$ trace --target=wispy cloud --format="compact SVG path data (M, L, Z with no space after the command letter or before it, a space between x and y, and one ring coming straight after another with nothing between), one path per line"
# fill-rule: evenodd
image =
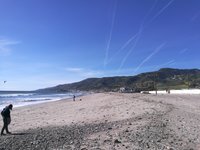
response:
M5 39L0 38L0 55L2 56L6 56L10 54L11 54L12 49L11 46L14 45L21 43L18 41L16 41Z
M66 68L64 69L68 72L70 72L83 77L95 77L100 76L104 74L103 71L100 71L88 69L75 67L74 68L70 67L71 68Z
M65 68L66 71L73 72L81 72L85 69L81 68Z
M160 45L149 55L136 67L135 72L137 71L147 62L155 55L167 44L165 43L163 43Z
M118 69L102 70L96 70L81 68L65 68L65 72L66 70L69 74L70 73L74 74L74 76L78 76L83 78L96 77L103 77L116 76L120 76L125 75L125 76L129 75L133 75L132 70L134 69L130 68L125 68L120 70L120 71L119 73Z
M193 22L199 18L200 16L200 11L198 12L192 16L191 21Z
M180 50L179 54L182 54L186 52L187 50L188 52L188 48L183 48L185 49Z

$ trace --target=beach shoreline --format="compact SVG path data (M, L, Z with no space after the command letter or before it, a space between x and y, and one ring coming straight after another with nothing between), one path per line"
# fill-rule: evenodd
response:
M88 95L82 96L76 99L76 101L70 100L62 100L17 108L13 109L11 113L12 118L12 122L9 128L13 135L0 137L0 148L11 149L84 149L123 149L181 149L198 149L200 142L198 136L200 132L199 126L200 122L199 118L200 116L200 100L199 102L200 95L164 95L144 94L122 93L96 93Z
M34 92L36 93L31 92L27 93L28 92L22 93L24 92L18 93L13 92L8 93L6 92L2 93L1 91L0 96L0 109L2 109L6 106L10 104L13 104L15 108L20 107L27 106L44 103L49 102L58 101L64 99L71 99L73 96L74 95L77 97L84 96L82 95L86 95L89 93L83 92L79 92L69 93L71 92L65 93L48 93Z

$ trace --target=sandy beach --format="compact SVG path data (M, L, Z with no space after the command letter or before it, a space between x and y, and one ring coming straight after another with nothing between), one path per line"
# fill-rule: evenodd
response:
M193 95L185 94L181 95L171 94L160 95L148 94L136 94L114 93L98 93L76 98L75 102L71 99L45 103L16 108L15 107L11 113L12 121L9 128L13 135L0 136L0 149L27 149L40 149L79 150L133 150L158 149L169 150L196 150L200 149L200 95Z

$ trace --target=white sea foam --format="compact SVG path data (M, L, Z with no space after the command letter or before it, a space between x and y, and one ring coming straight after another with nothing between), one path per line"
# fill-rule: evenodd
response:
M84 94L85 93L78 92L80 93L2 93L1 91L0 96L0 109L4 108L5 106L9 104L13 104L15 109L15 107L21 107L23 106L37 104L47 102L55 101L63 99L67 99L72 98L73 95L80 96Z
M34 94L35 93L30 93L26 94L22 93L12 93L10 94L0 94L0 97L11 97L24 96L30 96Z

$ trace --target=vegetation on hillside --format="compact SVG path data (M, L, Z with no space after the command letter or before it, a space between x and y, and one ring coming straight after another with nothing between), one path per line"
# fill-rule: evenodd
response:
M97 78L89 78L79 82L68 84L59 85L54 87L38 90L40 91L47 92L57 92L78 91L118 91L123 88L125 91L130 92L136 92L153 90L157 89L159 90L172 89L193 88L200 88L200 70L198 69L180 69L164 68L157 71L144 73L134 76L109 77Z

